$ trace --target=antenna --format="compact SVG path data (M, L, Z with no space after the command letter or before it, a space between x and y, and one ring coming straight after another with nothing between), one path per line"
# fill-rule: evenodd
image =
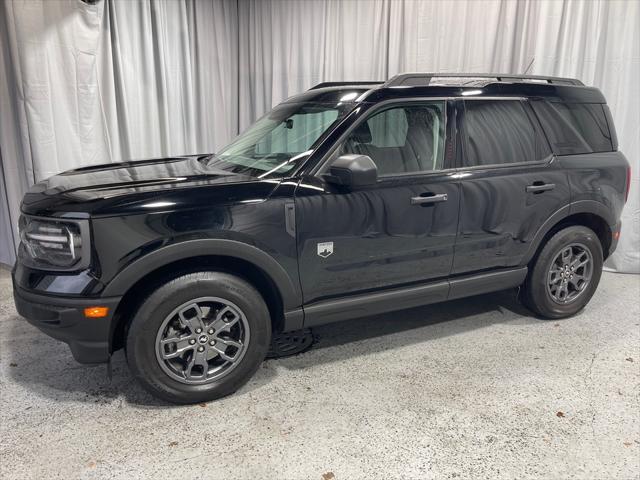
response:
M523 74L524 75L528 74L529 71L535 60L535 56L533 57L532 57L531 61L527 67Z

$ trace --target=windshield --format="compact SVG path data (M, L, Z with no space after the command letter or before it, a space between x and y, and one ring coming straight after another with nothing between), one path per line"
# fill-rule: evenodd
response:
M210 161L209 165L229 171L264 178L282 177L310 155L312 146L325 131L342 118L353 108L353 104L347 103L330 104L324 103L293 103L280 105L258 121L226 147Z

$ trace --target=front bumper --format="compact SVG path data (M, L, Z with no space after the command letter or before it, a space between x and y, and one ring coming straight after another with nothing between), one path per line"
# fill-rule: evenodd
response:
M14 300L18 313L30 323L48 335L68 344L75 359L81 363L102 363L108 361L110 350L111 325L114 313L122 297L98 298L86 298L64 297L31 293L14 285ZM84 313L84 308L97 305L109 307L109 312L107 316L102 318L85 318Z

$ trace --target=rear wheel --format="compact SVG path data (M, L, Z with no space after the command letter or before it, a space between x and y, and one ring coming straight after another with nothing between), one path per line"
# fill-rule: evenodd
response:
M553 319L568 317L578 312L589 302L597 287L601 276L603 261L602 246L596 234L588 228L580 226L572 226L561 230L551 237L540 253L530 271L524 286L524 301L529 308L542 317Z
M128 331L126 348L129 365L134 375L146 389L156 396L173 403L196 403L215 399L233 393L251 377L265 358L270 343L271 325L268 309L262 297L250 284L235 276L218 272L199 272L181 276L160 287L145 300L139 309Z

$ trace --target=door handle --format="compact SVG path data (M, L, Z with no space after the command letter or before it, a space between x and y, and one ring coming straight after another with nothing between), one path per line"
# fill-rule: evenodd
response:
M411 197L411 205L421 205L438 203L442 202L447 201L448 197L447 194L432 194L428 193L423 196Z
M554 189L556 185L551 183L550 184L546 184L542 182L535 182L531 185L527 185L525 189L527 193L542 193L542 192Z

